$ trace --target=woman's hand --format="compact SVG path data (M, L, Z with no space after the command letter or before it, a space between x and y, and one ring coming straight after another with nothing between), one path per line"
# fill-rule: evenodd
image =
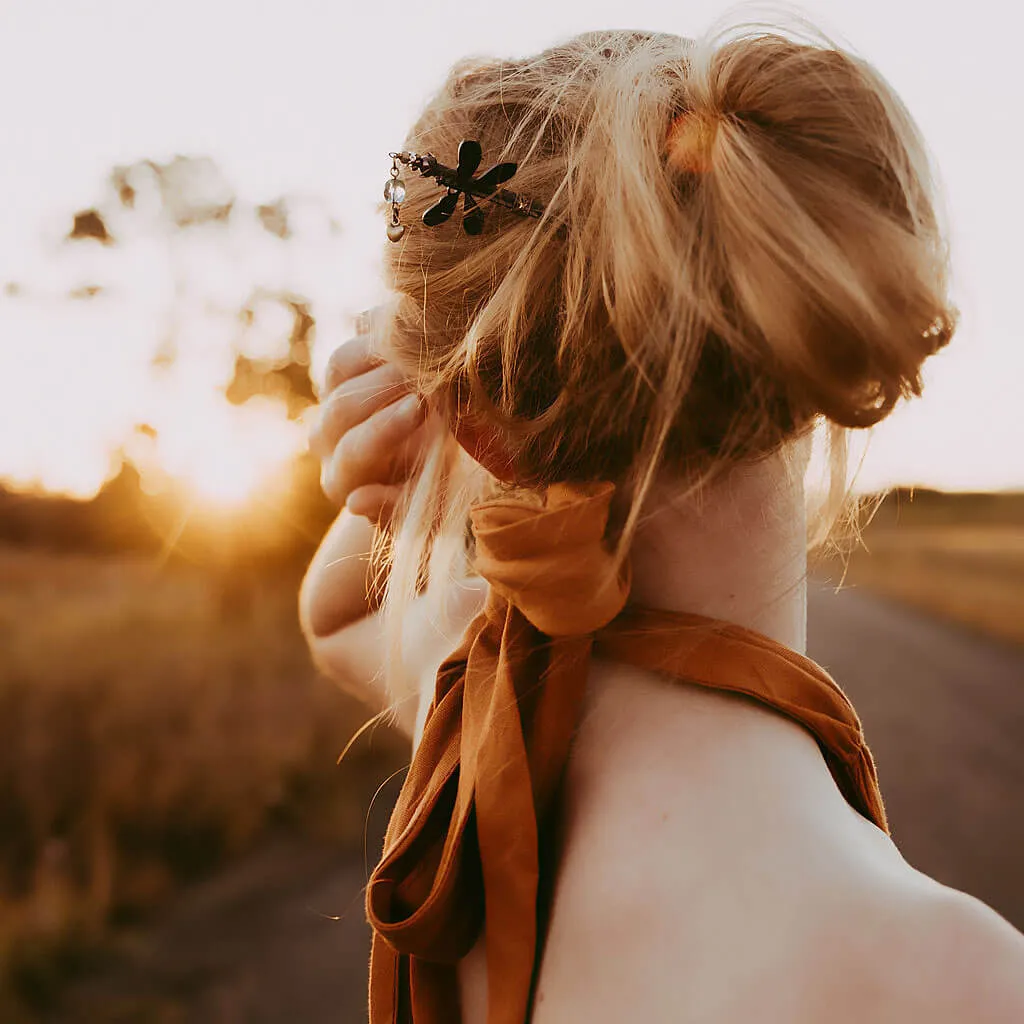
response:
M395 367L384 360L375 349L373 333L360 334L338 348L329 359L322 401L310 432L309 449L321 459L321 485L327 496L353 513L380 524L389 518L424 443L426 411L423 401L413 392L410 381Z

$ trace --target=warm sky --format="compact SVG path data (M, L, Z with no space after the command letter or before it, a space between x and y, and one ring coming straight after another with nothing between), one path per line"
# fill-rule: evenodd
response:
M0 0L0 93L3 97L4 160L0 161L0 282L19 281L21 296L0 296L0 480L88 495L112 469L110 456L142 418L158 427L163 468L212 497L229 497L259 483L260 468L287 458L303 441L276 406L229 407L218 392L231 368L220 355L228 320L218 326L207 310L244 296L240 282L303 287L318 314L317 367L346 335L345 317L381 298L378 271L384 227L375 209L393 147L452 61L471 53L520 56L582 30L601 27L649 28L696 36L726 9L718 1L526 0L496 4L425 0L364 4L346 0L183 0L158 5L137 0ZM901 409L874 434L860 477L864 488L903 482L957 489L1024 487L1024 320L1019 313L1024 225L1024 136L1019 127L1024 94L1018 51L1024 18L1020 6L987 0L964 6L922 5L916 0L817 0L801 8L835 38L873 62L894 85L920 123L940 168L952 232L955 296L964 317L955 343L927 365L925 398ZM177 153L212 157L243 198L260 203L284 193L318 198L343 227L340 235L327 237L315 215L290 251L234 228L231 265L204 268L201 244L174 253L141 236L120 252L67 254L59 244L74 210L102 201L110 167L144 158L167 161ZM173 315L197 320L175 326L186 338L174 375L153 383L150 359L168 325L167 260L186 261L189 302ZM95 280L111 285L109 297L88 302L63 300L67 289Z

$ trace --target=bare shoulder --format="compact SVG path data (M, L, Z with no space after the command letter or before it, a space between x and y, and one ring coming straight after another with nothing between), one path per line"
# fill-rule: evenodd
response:
M886 834L855 812L837 792L816 746L798 763L800 774L822 775L822 789L794 788L797 773L760 771L772 747L751 747L754 730L766 729L790 750L803 749L804 735L781 731L747 704L687 687L667 688L616 666L594 665L591 677L596 685L568 770L559 865L537 988L534 1024L579 1020L602 1024L625 1020L777 1024L976 1024L1024 1024L1024 937L985 904L913 870Z
M929 938L934 954L934 985L942 994L947 1016L936 1016L936 1020L988 1022L995 1024L1024 1021L1024 935L982 901L956 890L941 887L931 909L924 916L919 926Z
M932 1024L1017 1024L1024 1021L1024 935L982 901L919 875L919 880L893 901L898 918L886 913L890 928L878 928L878 941L867 972L875 980L876 1018L882 1020L928 1021Z

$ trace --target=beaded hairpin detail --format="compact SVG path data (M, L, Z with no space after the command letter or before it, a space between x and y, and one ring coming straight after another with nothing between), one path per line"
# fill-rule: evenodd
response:
M539 218L544 210L543 204L498 186L512 178L518 168L515 162L499 163L477 178L473 177L481 162L482 152L480 144L474 140L462 140L458 152L458 167L453 169L442 164L430 153L423 155L403 151L388 153L393 160L390 176L384 187L384 199L391 204L391 219L387 229L387 237L393 242L400 241L406 227L400 222L399 209L406 196L406 187L400 176L399 163L404 164L417 171L424 177L433 177L438 185L447 188L446 194L423 214L423 223L431 228L448 220L457 207L459 195L463 196L463 227L467 234L476 235L482 232L485 210L476 200L483 199L501 206L521 216Z

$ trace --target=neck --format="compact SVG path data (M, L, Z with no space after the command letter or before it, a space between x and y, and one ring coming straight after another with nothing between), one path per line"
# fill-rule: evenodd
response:
M735 857L764 857L770 842L791 862L794 836L807 840L803 849L864 852L859 835L890 858L895 849L885 835L854 812L834 783L815 737L795 720L730 693L699 686L665 686L663 680L616 664L596 662L591 669L586 710L574 750L574 800L600 790L603 821L608 816L606 787L623 786L624 803L645 813L655 792L671 805L694 810L684 821L699 821L703 849L719 871ZM706 615L757 631L802 654L806 647L806 538L803 478L806 461L798 448L738 469L705 490L700 501L679 499L671 483L660 483L631 546L633 577L630 600L638 605Z
M791 469L781 453L755 463L737 467L696 497L680 498L670 482L662 481L654 489L631 549L633 575L630 602L645 606L694 613L722 619L759 632L803 654L806 648L806 526L802 465L795 459Z

